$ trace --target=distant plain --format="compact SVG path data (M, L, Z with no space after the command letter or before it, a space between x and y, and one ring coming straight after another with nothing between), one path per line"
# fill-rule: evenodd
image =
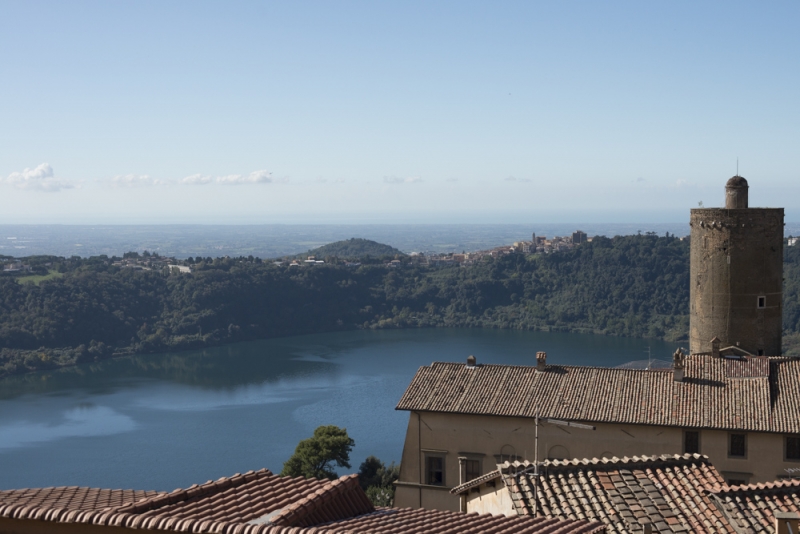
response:
M529 239L532 233L546 236L569 235L578 228L592 235L614 236L653 232L663 236L666 232L680 236L689 235L688 219L686 223L623 223L442 224L330 225L315 224L259 225L0 225L0 255L19 257L35 255L77 256L120 255L128 251L147 251L182 259L188 257L250 256L271 258L301 253L325 244L354 237L366 238L393 246L405 252L430 252L443 253L481 250ZM800 222L786 225L786 235L800 234Z

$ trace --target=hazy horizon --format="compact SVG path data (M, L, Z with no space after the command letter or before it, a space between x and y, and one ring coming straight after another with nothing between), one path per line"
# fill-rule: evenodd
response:
M299 254L325 244L354 237L369 239L393 246L404 252L432 252L441 253L483 250L531 238L531 232L549 237L569 235L579 228L591 236L600 235L612 236L651 232L663 236L666 232L679 236L689 235L688 221L684 223L542 223L516 224L341 224L203 225L0 225L0 255L20 257L38 255L77 256L119 256L130 251L141 252L145 250L182 259L187 257L252 256L268 258ZM800 223L787 223L784 235L800 235Z

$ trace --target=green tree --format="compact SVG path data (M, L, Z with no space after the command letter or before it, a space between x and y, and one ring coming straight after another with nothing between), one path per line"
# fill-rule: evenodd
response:
M381 460L374 456L370 456L359 466L359 483L374 506L392 506L395 488L394 483L399 477L399 466L393 462L387 467Z
M300 441L293 455L286 461L280 474L286 476L325 479L323 478L334 479L338 476L333 469L334 465L350 469L349 455L355 443L348 435L345 429L332 425L315 428L313 437Z

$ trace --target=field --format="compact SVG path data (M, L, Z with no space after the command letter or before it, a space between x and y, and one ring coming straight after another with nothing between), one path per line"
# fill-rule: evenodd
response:
M63 274L55 270L49 270L48 275L32 275L20 277L17 278L18 283L32 283L38 286L40 282L63 276Z

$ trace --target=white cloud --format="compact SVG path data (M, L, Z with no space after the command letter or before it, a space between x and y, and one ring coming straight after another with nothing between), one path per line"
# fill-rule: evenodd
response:
M504 179L507 181L524 183L531 182L531 180L527 178L517 178L513 176L508 176L508 177Z
M27 168L20 172L14 172L9 175L5 181L9 184L18 189L51 192L55 192L64 189L71 189L75 185L65 180L56 178L52 167L47 163L42 163L33 169Z
M459 180L459 178L455 177L451 177L446 179L447 182L458 182Z
M383 179L385 183L392 184L414 183L418 183L423 180L417 176L402 178L394 176L385 176Z
M126 175L117 175L112 178L112 182L115 187L145 187L162 185L166 185L168 182L158 179L154 179L147 175L128 174Z
M221 184L230 185L258 184L269 183L273 181L271 173L265 170L253 171L248 175L230 175L218 177L217 182Z
M195 174L186 177L181 180L180 183L186 185L203 185L208 184L212 182L212 177L200 174Z

